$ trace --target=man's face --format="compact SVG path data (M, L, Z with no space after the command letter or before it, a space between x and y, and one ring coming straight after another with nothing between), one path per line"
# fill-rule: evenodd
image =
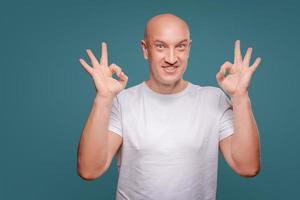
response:
M144 58L148 60L150 68L150 79L161 84L167 84L165 85L173 84L178 81L181 80L186 69L188 61L189 53L191 45L191 41L189 35L189 31L187 27L183 24L174 22L172 23L164 23L152 24L147 33L147 38L141 41L142 46L144 55Z

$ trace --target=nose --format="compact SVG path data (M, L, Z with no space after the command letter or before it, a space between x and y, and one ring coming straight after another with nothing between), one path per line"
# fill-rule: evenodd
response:
M176 50L170 49L165 57L165 62L166 62L171 65L175 64L177 61L177 57L175 51Z

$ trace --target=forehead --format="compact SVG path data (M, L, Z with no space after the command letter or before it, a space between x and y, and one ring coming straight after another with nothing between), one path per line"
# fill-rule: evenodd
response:
M187 25L181 22L176 22L178 21L172 22L164 21L160 21L158 22L154 22L151 24L149 24L149 27L147 31L147 39L152 42L156 41L157 40L170 44L176 43L180 42L184 40L189 40L190 36L189 31Z

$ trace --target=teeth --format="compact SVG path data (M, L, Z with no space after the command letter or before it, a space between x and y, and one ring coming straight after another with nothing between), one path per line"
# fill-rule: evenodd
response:
M163 68L176 68L176 66L163 66Z
M172 66L170 67L165 67L164 70L168 72L172 72L175 71L176 67Z

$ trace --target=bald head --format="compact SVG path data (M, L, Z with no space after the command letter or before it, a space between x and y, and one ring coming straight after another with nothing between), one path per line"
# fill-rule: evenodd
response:
M149 75L149 83L155 85L159 88L163 85L175 85L183 81L183 75L186 69L188 61L191 44L191 42L188 24L180 18L172 14L161 14L153 17L148 21L145 28L144 39L140 42L143 52L144 57L149 63L150 74Z
M144 33L144 40L146 41L155 33L156 33L161 30L167 29L171 31L175 29L181 29L179 30L184 31L188 34L188 38L190 36L188 24L182 19L172 14L166 13L167 14L163 14L157 15L153 17L147 22Z

